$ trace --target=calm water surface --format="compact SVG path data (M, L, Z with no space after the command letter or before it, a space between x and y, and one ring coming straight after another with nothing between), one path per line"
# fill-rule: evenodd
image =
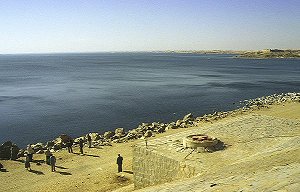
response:
M294 59L272 59L266 60L233 58L233 55L211 55L148 53L101 53L97 54L72 54L0 55L0 143L10 139L21 146L31 143L52 140L62 133L78 136L91 132L102 132L119 127L129 129L137 127L141 122L151 122L155 121L168 122L178 119L190 112L197 115L236 108L233 104L241 100L277 93L299 91L300 85L300 60Z

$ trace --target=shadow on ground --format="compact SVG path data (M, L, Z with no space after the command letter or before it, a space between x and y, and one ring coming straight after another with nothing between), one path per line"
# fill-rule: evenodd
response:
M44 175L44 173L40 171L34 170L30 170L29 172L39 175Z
M97 157L101 157L97 155L85 154L77 153L73 153L75 154L84 156Z
M132 173L134 172L130 171L124 170L126 171L122 171L129 174L134 174Z
M206 152L213 153L213 152L225 150L228 146L229 145L227 145L223 142L219 140L218 140L217 144L211 147L206 147L205 150Z
M58 173L62 175L73 175L71 173L67 172L59 171L55 171Z
M68 168L60 166L56 166L57 168L62 169L68 169Z
M0 172L8 172L6 169L2 168L1 170L0 168Z

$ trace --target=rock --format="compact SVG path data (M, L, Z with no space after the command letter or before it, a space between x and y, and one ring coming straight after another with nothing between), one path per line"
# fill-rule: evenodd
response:
M18 152L17 156L20 157L24 157L25 155L25 151L27 150L23 149L20 149Z
M144 135L145 138L150 137L153 135L152 131L148 130L147 130Z
M101 135L98 133L91 133L90 135L92 139L92 141L96 141L101 139Z
M40 150L35 153L39 154L44 154L44 150Z
M62 144L61 143L58 143L54 144L53 148L55 151L58 150L62 149Z
M110 131L108 131L104 133L104 138L107 139L111 139L114 135L114 133Z
M190 113L184 116L183 121L193 121L194 119L193 115L191 114L193 113Z
M178 127L180 127L180 125L184 122L181 120L177 120L175 125Z
M42 143L39 143L32 145L32 149L34 150L34 152L40 151L38 150L43 150L44 147Z
M150 123L142 123L141 126L143 127L147 127L151 125Z
M132 129L134 130L130 130L126 136L128 139L137 139L143 136L143 132L136 131L138 130L136 129Z
M157 129L157 133L161 133L165 132L166 127L165 129L165 127L160 127Z
M125 133L124 128L116 128L115 131L115 135L119 137L121 137L125 135Z
M173 129L177 129L179 127L177 126L176 126L175 122L171 122L173 123L168 124L165 130Z
M80 136L82 137L75 138L74 141L75 143L79 143L80 139L82 139L85 143L86 141L86 137L84 136Z
M59 138L57 138L51 142L55 143L54 144L53 146L56 144L60 144L61 146L62 142L62 139L58 137Z
M159 123L155 122L154 121L151 125L151 127L156 128L160 126Z
M52 148L53 147L55 143L52 141L48 141L46 144L45 148Z
M181 129L182 128L187 128L188 127L187 123L183 122L180 124Z

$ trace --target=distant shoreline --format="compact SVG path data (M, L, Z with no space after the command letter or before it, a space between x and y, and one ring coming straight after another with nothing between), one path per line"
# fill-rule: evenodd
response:
M138 51L110 51L88 52L53 52L29 53L31 52L25 53L11 53L1 54L0 52L0 56L26 55L62 55L85 54L110 54L119 53L123 54L130 53L158 53L191 54L230 54L237 55L233 58L244 58L263 59L276 58L280 59L285 58L300 58L300 49L283 49L285 50L277 49L265 49L263 50L168 50Z
M225 50L214 50L186 51L165 51L165 53L173 53L192 54L233 54L238 55L234 58L242 58L265 59L274 58L278 59L291 58L300 58L300 50L295 50L287 49L289 50L271 49L265 49L263 50L249 51L245 51Z

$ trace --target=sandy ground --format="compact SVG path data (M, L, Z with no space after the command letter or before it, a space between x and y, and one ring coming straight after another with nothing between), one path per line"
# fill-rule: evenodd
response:
M134 144L142 140L137 140L131 142L119 144L113 144L113 146L106 146L99 148L84 148L84 155L79 155L79 148L74 148L74 154L70 154L65 150L55 153L57 160L57 165L56 172L51 172L50 167L42 162L40 166L38 163L31 163L31 167L33 171L29 172L24 168L24 164L21 159L18 161L1 160L1 162L7 170L6 172L0 172L0 191L85 191L112 191L118 189L121 191L130 191L134 188L132 186L133 181L132 168L132 148ZM271 106L269 109L263 109L258 111L250 112L259 114L272 116L280 118L300 119L300 103L286 103L284 104ZM123 168L124 172L120 174L117 173L116 157L119 152L123 156L124 160ZM165 133L157 135L153 139L187 130L185 129L176 129L174 130L170 130ZM217 122L227 122L234 121L235 117L228 117ZM44 160L45 156L43 155L34 155L34 160ZM209 122L198 126L204 126L211 123ZM289 158L296 158L294 153ZM271 159L269 161L275 161L277 160ZM187 128L191 129L195 128Z

